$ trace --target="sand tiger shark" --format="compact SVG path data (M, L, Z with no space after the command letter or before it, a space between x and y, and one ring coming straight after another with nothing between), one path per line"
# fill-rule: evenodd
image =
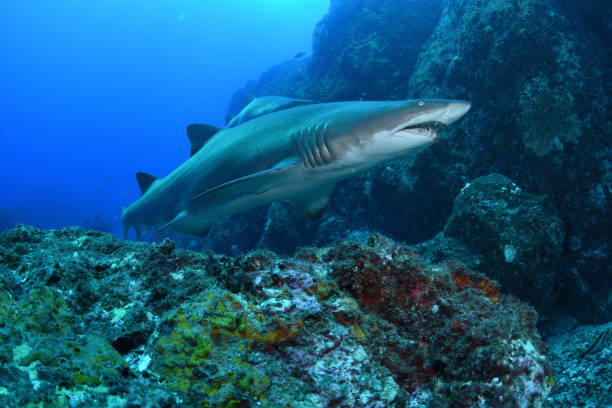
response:
M213 222L221 217L280 200L288 200L312 220L320 217L328 206L335 184L339 181L392 160L420 152L435 141L441 128L458 120L469 110L471 104L465 100L426 100L330 102L332 103L299 103L294 106L275 109L264 109L265 113L232 127L220 128L208 125L189 125L187 131L191 144L191 157L165 177L159 179L144 173L137 173L136 177L142 192L142 196L122 211L122 222L125 238L132 227L139 240L154 227L171 228L180 232L203 236L208 232Z
M314 102L310 100L290 98L282 96L264 96L257 98L253 97L240 113L234 117L226 116L227 122L226 127L233 127L259 116L276 111L278 111L301 105L310 104Z

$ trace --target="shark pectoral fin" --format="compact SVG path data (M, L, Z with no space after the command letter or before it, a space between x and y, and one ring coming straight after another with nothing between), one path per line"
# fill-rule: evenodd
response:
M141 195L144 195L146 192L150 187L157 179L157 177L151 175L143 172L137 172L136 174L136 178L138 183L141 190Z
M209 139L221 130L221 128L212 125L204 124L192 124L187 126L187 135L191 143L191 147L190 154L192 156L200 150L205 144Z
M312 220L315 220L321 217L327 208L329 204L335 185L335 183L327 184L313 190L309 190L308 192L292 198L288 201L298 208L308 217Z
M280 182L284 179L289 171L294 169L302 165L295 159L291 159L270 169L252 174L239 178L230 181L217 186L203 192L193 197L193 199L221 198L251 194L262 194L269 190L281 186Z

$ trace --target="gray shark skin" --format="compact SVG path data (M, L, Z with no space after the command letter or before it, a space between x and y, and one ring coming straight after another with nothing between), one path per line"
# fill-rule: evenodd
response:
M142 191L141 197L122 211L122 223L125 237L133 227L139 240L155 226L170 227L180 232L205 236L214 221L221 217L280 200L288 200L313 219L320 217L327 207L335 184L341 180L389 161L417 153L433 143L440 128L456 121L470 109L470 102L454 100L407 100L403 101L365 101L307 104L262 115L237 126L214 131L202 146L192 150L193 155L166 177L158 179L143 173L137 173L137 179Z
M256 97L235 116L227 123L226 127L234 127L260 116L277 111L294 107L314 103L310 100L298 99L272 95L268 96Z
M231 118L227 121L226 128L234 127L260 116L285 109L301 105L312 104L312 100L297 99L280 96L264 96L251 99L250 103L241 110L235 117ZM215 126L206 124L192 124L187 127L187 134L191 144L191 157L215 134L222 129Z

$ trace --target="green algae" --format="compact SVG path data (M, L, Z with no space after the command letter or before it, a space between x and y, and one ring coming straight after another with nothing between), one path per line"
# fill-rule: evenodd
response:
M255 318L257 314L249 310L249 305L245 305L229 293L210 291L195 300L172 311L165 316L160 326L160 335L154 344L154 348L159 357L154 369L162 375L170 389L184 393L193 398L205 397L214 402L213 406L238 406L242 401L263 400L269 381L262 371L251 366L248 361L248 352L259 343L269 341L270 332Z
M28 295L19 300L13 299L5 293L0 299L0 316L4 327L8 329L10 334L15 335L20 332L26 332L38 334L57 335L63 334L73 322L73 316L62 296L55 291L49 288L44 287L32 290ZM0 340L3 335L0 331Z

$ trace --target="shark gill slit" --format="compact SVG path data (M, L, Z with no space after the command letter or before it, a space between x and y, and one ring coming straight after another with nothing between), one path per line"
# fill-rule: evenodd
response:
M321 166L325 164L320 154L319 149L317 145L317 127L310 127L308 134L308 138L310 149L312 153L316 166Z
M307 129L305 133L304 143L308 153L308 154L311 159L313 169L314 168L319 166L319 162L317 158L316 151L316 146L314 146L312 138L312 129Z
M305 156L307 160L308 166L306 166L312 168L316 167L315 161L307 139L308 139L308 131L307 129L300 132L300 137L299 137L302 148L304 150Z
M328 134L327 123L319 124L295 132L292 136L292 140L306 168L314 168L328 164L335 160L336 155L330 147L327 140Z
M327 124L322 126L318 126L316 134L317 138L317 143L321 157L326 164L329 164L333 159L333 158L327 146L326 135L327 137Z

